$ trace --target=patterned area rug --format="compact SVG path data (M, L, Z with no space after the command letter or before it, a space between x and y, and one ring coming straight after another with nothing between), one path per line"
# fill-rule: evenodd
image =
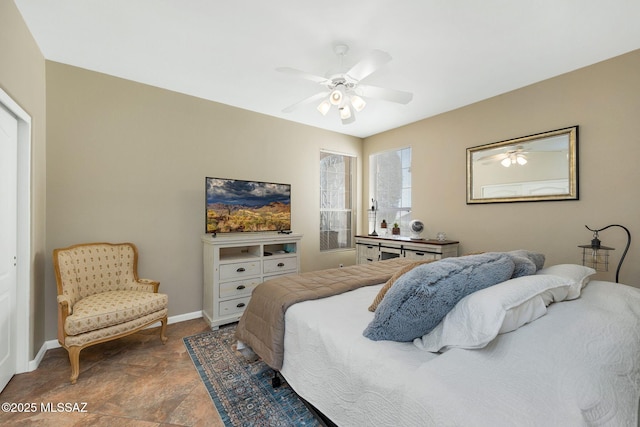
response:
M219 329L184 338L183 340L197 370L226 426L317 426L321 425L284 380L279 388L274 389L271 384L273 370L260 360L248 361L235 348L236 341L234 337L236 324L232 324Z

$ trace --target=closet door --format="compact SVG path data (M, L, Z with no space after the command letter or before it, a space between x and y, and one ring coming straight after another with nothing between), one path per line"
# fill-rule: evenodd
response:
M16 371L16 344L15 339L16 317L16 290L17 285L16 276L17 236L17 143L18 123L15 117L11 114L0 103L0 233L1 237L0 242L0 343L0 391L4 388Z

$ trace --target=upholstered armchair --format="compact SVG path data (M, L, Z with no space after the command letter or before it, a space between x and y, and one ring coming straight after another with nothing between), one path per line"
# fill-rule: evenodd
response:
M165 335L167 322L168 304L168 295L158 293L159 282L146 279L139 279L137 273L138 252L136 246L130 243L114 244L106 243L77 244L68 248L54 249L53 260L57 283L58 319L58 342L68 351L71 367L71 383L75 384L79 374L79 357L81 350L92 345L120 338L133 333L154 323L161 322L160 337L163 343L168 339Z

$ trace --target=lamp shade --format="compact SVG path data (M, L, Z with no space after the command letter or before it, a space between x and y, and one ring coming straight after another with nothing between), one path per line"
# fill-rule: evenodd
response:
M340 108L340 116L342 120L349 119L351 116L351 111L348 105L344 105L344 106Z
M361 112L364 108L366 106L366 102L360 97L356 95L352 95L350 100L352 105L357 112Z
M323 102L319 104L317 108L318 110L323 116L327 114L331 107L331 103L327 100L324 100Z
M597 271L608 271L609 257L609 252L616 249L601 245L601 241L599 239L599 232L600 232L612 227L617 227L622 229L626 232L627 238L627 242L617 267L615 279L617 284L619 280L619 273L624 260L630 245L631 237L629 230L624 226L617 224L612 224L599 229L592 229L586 225L584 226L594 234L590 244L586 245L579 245L578 247L582 249L582 264L593 268Z
M609 251L614 250L614 248L603 246L584 245L580 245L579 248L582 248L582 265L590 267L598 271L608 271L609 261Z
M340 105L342 102L344 95L341 87L338 87L332 91L330 95L329 100L333 105Z

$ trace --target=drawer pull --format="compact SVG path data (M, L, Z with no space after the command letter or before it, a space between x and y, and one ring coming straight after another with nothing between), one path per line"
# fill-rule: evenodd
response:
M246 271L245 268L241 267L236 270L238 272L244 272Z
M235 289L240 290L245 289L245 285L240 285Z
M276 265L279 267L284 267L285 265L285 264L281 262Z
M238 303L236 307L239 308L244 307L245 305L245 303Z
M423 256L426 254L422 252L415 252L415 255L419 256Z

